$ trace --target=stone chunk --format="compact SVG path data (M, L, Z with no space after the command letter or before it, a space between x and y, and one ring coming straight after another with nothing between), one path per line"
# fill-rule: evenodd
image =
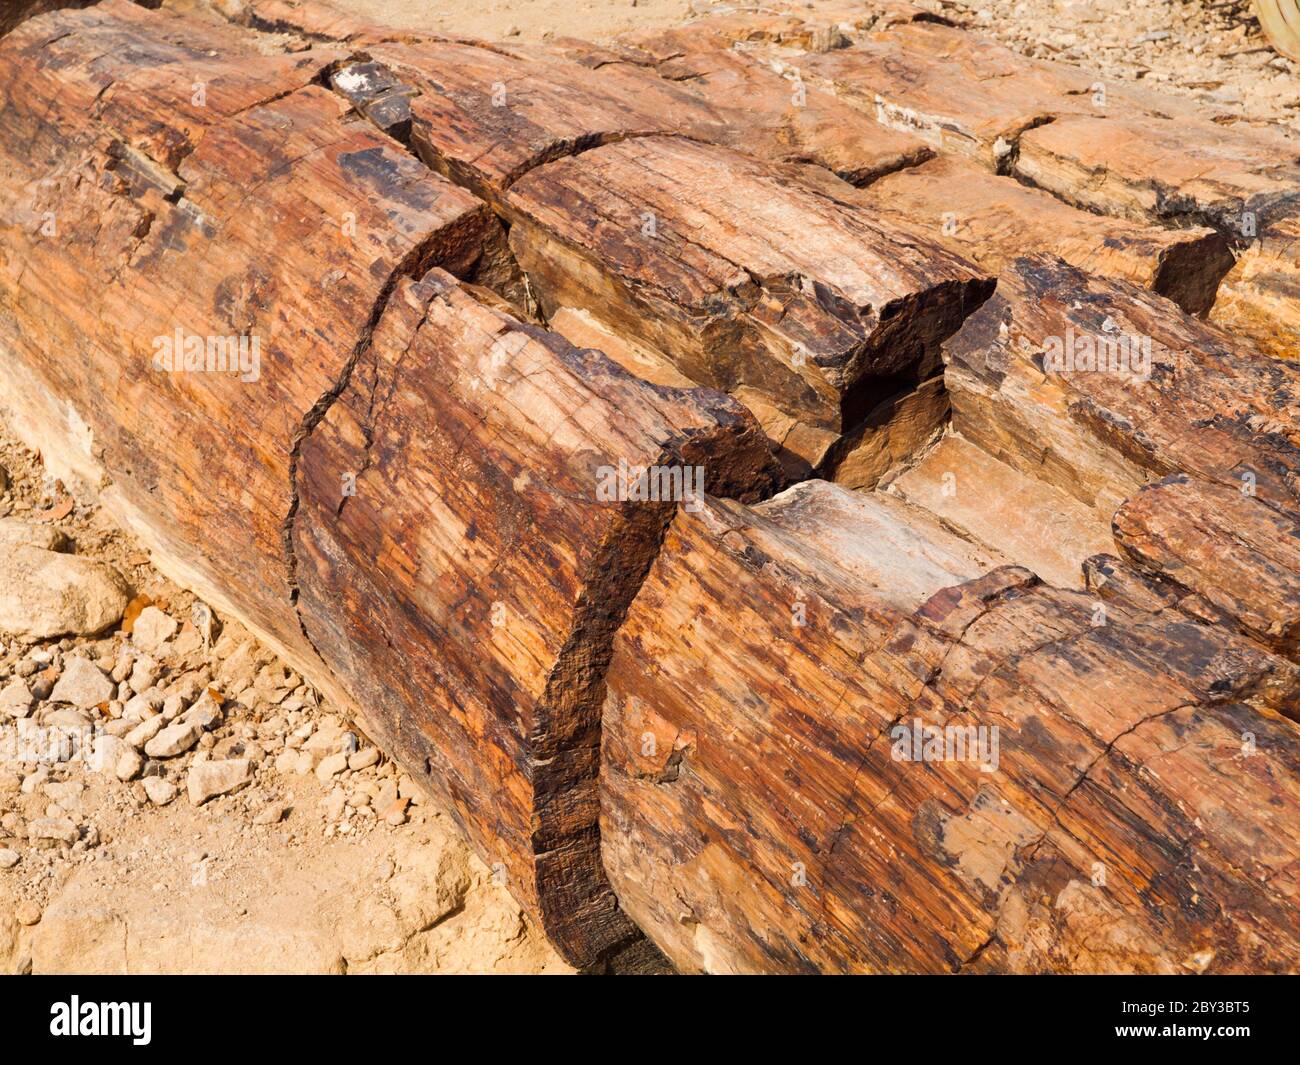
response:
M245 786L252 780L252 763L246 759L197 762L190 766L187 777L188 796L192 804L198 806L215 797L236 791Z
M85 658L73 657L68 660L51 694L51 700L58 703L66 703L83 708L91 707L112 699L115 693L115 686L99 667Z
M154 758L164 758L175 757L185 752L195 745L203 733L202 726L196 723L179 722L162 730L145 744L145 753Z
M0 553L0 633L41 639L62 635L94 635L114 625L121 619L127 603L127 588L121 576L105 563L18 543Z
M132 640L138 646L149 652L156 652L165 643L175 635L179 628L179 623L155 606L149 606L144 609L136 619L132 631Z

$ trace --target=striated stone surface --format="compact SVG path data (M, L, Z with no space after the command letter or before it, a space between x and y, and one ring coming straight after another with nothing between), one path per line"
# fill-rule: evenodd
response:
M1236 264L1223 281L1210 319L1236 335L1243 335L1254 341L1265 351L1280 358L1300 359L1300 207L1296 213L1263 228L1257 239L1241 252Z
M808 191L779 172L729 151L669 138L646 138L610 145L537 169L513 187L506 202L514 218L510 243L547 313L561 306L586 307L609 329L658 352L691 380L729 392L752 410L771 439L787 453L792 467L818 466L841 434L863 419L895 379L920 379L937 360L937 347L991 292L990 280L941 248Z

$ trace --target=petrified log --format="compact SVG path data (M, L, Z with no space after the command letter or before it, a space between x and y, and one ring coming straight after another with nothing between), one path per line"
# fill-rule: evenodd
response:
M1088 209L1122 217L1172 224L1212 225L1237 238L1248 238L1281 213L1295 209L1300 199L1300 165L1295 160L1297 145L1283 137L1164 117L1069 116L1022 134L1013 170L1016 176Z
M719 48L712 34L676 32L649 39L639 38L634 43L662 59L649 60L655 72L705 100L725 122L724 128L713 136L714 141L766 160L815 164L824 167L852 185L867 184L883 175L922 162L934 154L918 137L891 129L826 91L807 85L796 68Z
M682 490L752 495L771 489L776 467L758 428L741 407L719 394L656 388L542 330L526 328L454 278L477 279L502 241L490 209L348 114L347 100L303 79L334 53L262 57L250 35L109 0L95 9L29 21L0 43L0 215L7 223L0 296L4 404L58 472L103 488L104 503L151 546L162 568L245 620L400 756L410 773L445 794L486 858L502 863L512 890L571 961L593 963L636 936L609 893L599 862L595 789L599 707L609 642ZM208 46L213 105L174 109L177 74ZM638 492L637 465L666 466L693 480ZM600 495L603 477L622 463L633 467L631 494ZM284 74L241 107L226 95L257 80L253 72ZM119 115L115 89L131 86Z
M727 391L750 407L772 439L806 467L818 465L842 433L854 427L880 399L897 390L897 378L922 379L935 364L938 344L991 292L991 283L941 248L814 194L773 169L726 150L675 138L644 138L612 144L535 170L511 189L506 201L511 223L511 246L547 316L562 307L586 307L613 331L659 352L691 380Z
M1000 283L925 235L933 205L971 173L875 126L807 87L817 109L796 115L783 97L794 73L761 67L765 48L843 51L844 83L886 80L885 125L916 104L929 139L1010 171L1024 137L1096 106L1064 67L1006 69L999 49L888 1L793 17L738 11L651 47L556 42L535 53L392 30L307 2L252 0L232 26L106 0L96 8L39 15L0 39L0 403L59 476L85 479L172 576L248 623L437 793L560 951L579 965L605 961L645 930L683 969L721 971L1270 971L1296 968L1300 790L1300 698L1295 538L1300 438L1294 367L1183 313L1145 284L1203 310L1224 239L1090 217L981 171L1008 222L980 213L975 251ZM1075 261L1011 258L1014 241L1039 248L1029 216L1053 220ZM780 494L773 439L802 474L815 464L863 490L812 481ZM1285 162L1241 203L1280 209ZM941 89L974 82L968 111L950 130ZM1197 214L1223 228L1229 198L1193 189ZM714 53L698 41L745 41L757 55ZM1158 107L1123 93L1123 115L1160 115ZM538 303L546 328L511 311Z
M704 101L667 80L634 66L615 64L595 71L553 56L525 57L469 43L423 41L416 43L387 43L366 47L370 62L382 66L395 81L409 87L411 145L426 164L495 204L516 180L540 164L611 141L655 133L685 133L705 141L724 134L725 122Z
M1166 229L1079 211L1046 193L993 174L959 157L944 156L888 176L847 196L879 216L926 227L926 233L988 271L1000 272L1016 258L1038 252L1050 253L1089 273L1132 281L1169 298L1191 314L1205 314L1214 303L1219 282L1234 263L1226 238L1210 228ZM831 194L845 196L845 190L832 188Z
M740 408L720 395L652 387L630 376L598 352L576 350L560 337L526 326L473 298L448 275L435 270L418 283L400 282L361 365L300 451L300 505L292 531L300 613L317 651L349 688L385 741L409 765L423 766L429 783L451 797L482 851L507 867L512 885L570 957L587 960L633 937L601 874L596 818L600 705L610 644L678 501L709 490L752 494L766 485L771 456ZM599 493L620 465L651 471L648 496ZM653 480L659 470L688 479L671 494Z
M1029 59L982 38L945 26L912 22L857 40L852 47L806 56L801 67L814 81L830 83L843 98L893 128L916 134L937 150L970 156L989 169L1006 169L1022 134L1060 115L1088 108L1095 78L1079 68Z
M919 139L888 129L827 93L806 86L796 75L786 78L767 66L725 51L698 51L654 65L629 53L612 53L580 44L514 52L462 43L422 41L418 45L389 43L366 48L369 60L340 69L334 81L380 127L411 144L428 164L495 203L522 174L543 163L613 141L656 133L679 135L737 148L764 160L817 163L857 184L927 158L932 153Z
M1242 251L1236 265L1223 281L1210 318L1228 331L1250 337L1265 351L1282 358L1300 359L1300 214L1280 219L1265 228L1254 243Z
M943 346L955 428L967 439L1000 460L1071 494L1109 521L1120 503L1148 482L1182 471L1239 490L1244 486L1270 505L1293 509L1300 500L1300 380L1294 365L1262 355L1253 345L1176 311L1169 303L1126 282L1097 278L1055 260L1040 257L1020 259L1000 275L997 293Z
M1264 505L1249 491L1196 481L1180 473L1147 487L1122 505L1114 518L1115 541L1138 567L1156 573L1166 584L1194 594L1214 612L1275 651L1293 658L1300 656L1300 517Z
M685 971L1290 971L1300 962L1294 871L1300 852L1300 736L1270 708L1297 705L1297 669L1224 631L1051 588L1014 567L983 573L965 545L887 501L811 481L753 509L712 501L700 514L679 514L617 641L604 714L603 845L612 883L625 909Z

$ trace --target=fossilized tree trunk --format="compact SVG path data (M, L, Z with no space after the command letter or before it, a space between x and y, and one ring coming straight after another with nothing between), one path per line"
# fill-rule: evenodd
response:
M89 12L27 23L5 41L2 212L9 222L3 303L7 403L36 437L57 442L71 418L85 448L63 462L107 489L108 504L162 554L172 571L238 612L361 718L427 785L446 794L481 851L507 868L513 890L572 961L589 964L637 935L609 894L599 862L595 796L602 661L670 514L669 501L597 497L601 468L625 463L703 468L699 490L752 497L772 487L774 461L746 412L719 394L654 388L499 309L500 299L457 282L488 272L504 238L488 206L429 170L348 112L347 101L312 82L342 54L330 49L262 56L254 34L161 15L112 0ZM208 338L242 338L249 360L226 368L208 361ZM203 103L189 99L196 66L209 79Z
M1283 134L1219 128L1192 107L1020 56L893 0L776 15L739 11L611 44L485 45L385 27L296 0L225 4L231 23L107 1L30 18L0 39L0 405L59 475L82 478L150 546L163 570L251 624L448 804L480 851L567 958L600 965L647 934L684 971L1293 971L1300 963L1296 869L1300 867L1299 376L1267 323L1286 314L1300 173Z

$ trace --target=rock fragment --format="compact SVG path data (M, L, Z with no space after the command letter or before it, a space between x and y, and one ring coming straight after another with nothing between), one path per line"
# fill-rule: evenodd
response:
M179 722L163 729L145 743L144 749L146 754L153 758L167 758L179 756L195 745L203 734L202 726L193 722Z
M70 846L77 841L79 834L77 827L71 820L64 817L43 817L32 820L28 825L28 837L31 842L50 841Z
M87 659L78 656L68 660L63 671L54 687L50 697L54 702L67 703L80 708L92 707L112 699L115 693L114 685L99 667Z
M317 766L315 771L318 778L324 782L348 768L348 754L341 752L324 757Z
M215 797L236 791L248 784L252 778L252 763L246 759L197 762L190 767L187 777L187 792L192 805L198 806Z
M179 628L179 624L164 612L155 606L149 606L144 609L136 619L132 631L132 640L138 646L149 652L156 652L164 644L175 635Z
M50 551L19 543L0 553L0 632L40 639L63 635L94 635L114 625L121 619L127 603L127 588L121 576L107 564L95 560Z
M160 777L152 776L144 778L143 787L148 799L156 806L165 806L175 799L178 789L174 784Z
M25 718L30 712L33 700L31 689L21 677L15 677L6 685L0 689L0 717Z

